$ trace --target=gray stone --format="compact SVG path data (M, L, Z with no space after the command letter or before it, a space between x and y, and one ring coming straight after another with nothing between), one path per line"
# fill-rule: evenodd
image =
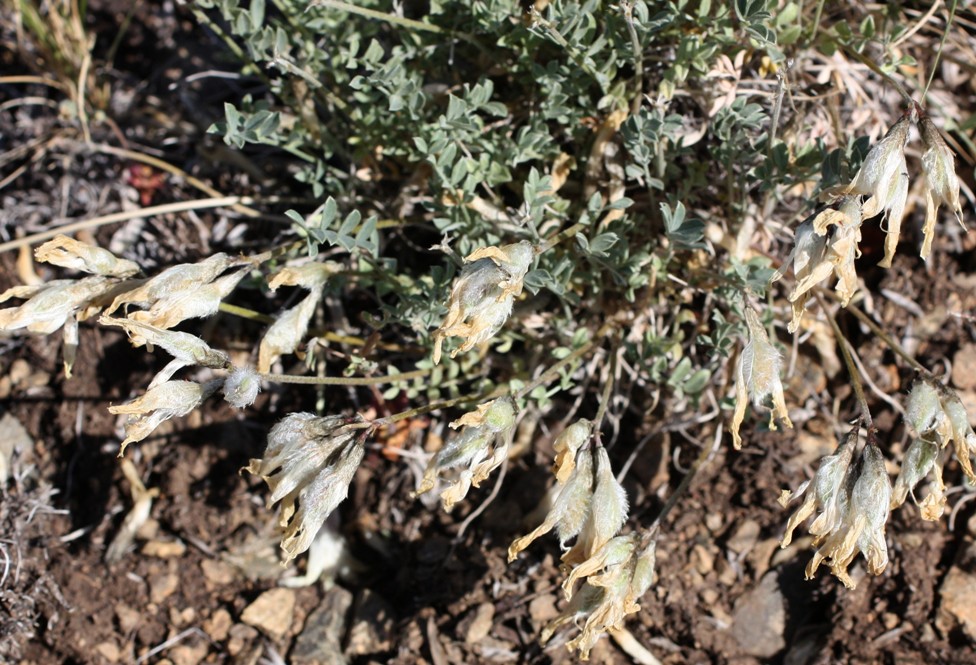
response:
M732 633L745 654L761 658L768 658L774 656L785 648L786 604L775 573L767 573L758 585L741 596L737 601L733 612Z
M348 661L343 653L342 640L347 625L347 616L353 600L352 593L336 585L327 592L322 602L309 616L291 651L290 662L295 665L346 665Z

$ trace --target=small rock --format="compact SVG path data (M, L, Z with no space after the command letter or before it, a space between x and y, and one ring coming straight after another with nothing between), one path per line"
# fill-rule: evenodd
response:
M723 518L721 514L716 512L706 514L705 521L706 528L713 533L717 532L723 526Z
M743 554L751 550L755 545L758 539L760 532L760 525L755 520L746 519L739 527L728 541L727 544L728 549L738 554Z
M693 548L691 557L697 571L704 576L712 572L714 568L714 555L704 545L696 544Z
M161 573L149 577L150 595L151 602L158 604L162 602L176 591L179 585L179 577L173 573Z
M348 662L342 651L341 643L346 627L346 617L353 600L352 593L336 585L327 592L319 606L309 615L301 632L296 639L290 654L290 664L295 665L344 665Z
M382 597L368 589L364 589L356 601L346 651L347 655L357 656L387 651L392 648L391 637L393 626L393 609Z
M701 591L700 596L704 604L711 606L715 604L718 600L719 596L718 592L714 589L709 588Z
M120 632L124 634L130 634L135 631L141 622L143 616L141 612L123 603L117 603L114 607L114 609L119 626Z
M953 358L951 380L955 387L964 390L976 387L976 345L971 344L967 344L957 351Z
M151 540L142 547L142 554L160 558L175 558L183 556L186 550L186 545L179 541L169 541Z
M493 604L485 602L481 604L474 610L469 613L459 624L459 636L462 637L465 643L470 645L478 642L487 637L490 632L492 627L495 609Z
M196 610L192 607L188 607L181 610L176 607L170 607L169 613L170 615L170 622L174 627L181 628L195 621L196 617Z
M936 621L937 626L943 634L950 632L957 624L970 639L976 640L976 603L973 602L976 597L976 575L970 572L976 559L976 543L970 543L947 573L939 591L940 599L939 609Z
M227 637L233 622L230 614L225 608L218 608L203 624L203 629L211 639L217 642L221 642Z
M199 665L207 656L209 649L206 641L202 641L195 645L181 644L171 648L167 651L167 655L174 665Z
M115 663L119 661L121 657L121 652L118 646L114 642L106 641L95 646L95 651L106 660L111 663Z
M535 597L529 604L529 613L532 620L536 625L541 625L547 623L558 616L559 612L556 607L556 597L550 594Z
M217 588L229 585L233 582L236 576L233 566L225 562L218 560L210 560L208 559L201 562L201 570L204 576L207 590L211 591Z
M760 578L769 570L772 559L779 549L780 540L769 538L756 543L748 554L746 558L749 563L752 567L756 578Z
M280 639L286 635L292 626L297 593L293 589L281 588L275 588L263 593L243 611L241 618L242 622L256 628L274 639Z
M741 596L736 602L733 613L732 633L745 654L761 658L770 658L785 648L786 604L775 573L767 573L758 585Z
M227 649L228 654L232 656L237 656L245 652L252 643L258 638L259 634L253 627L242 624L236 624L230 628Z

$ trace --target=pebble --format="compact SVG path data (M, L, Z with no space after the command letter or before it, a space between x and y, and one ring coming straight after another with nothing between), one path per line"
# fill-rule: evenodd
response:
M976 597L976 574L970 572L976 559L976 543L970 542L947 574L939 590L940 600L936 624L940 631L945 634L949 632L958 625L970 639L976 640L976 603L973 602Z
M348 661L342 651L342 639L346 629L346 617L353 600L352 593L341 587L335 586L328 591L320 604L308 617L301 632L298 636L291 651L289 660L292 665L345 665Z
M727 548L732 551L738 554L742 554L751 550L755 545L758 540L760 532L760 525L755 520L747 519L741 524L727 543Z
M952 369L951 380L955 387L963 390L976 388L976 345L968 344L955 353L952 363Z
M195 645L181 644L171 648L167 651L167 655L174 665L197 665L205 659L209 650L207 643L203 641Z
M710 574L714 568L715 555L708 548L701 544L697 544L693 547L692 554L692 560L698 573L704 576Z
M463 632L463 639L465 643L470 645L478 642L487 637L491 630L495 611L494 604L485 602L481 604L466 617L462 620Z
M150 596L151 602L158 604L162 602L176 591L179 585L179 577L173 573L163 573L154 575L149 578Z
M530 616L534 624L539 625L547 623L558 616L559 612L556 607L556 597L551 594L546 594L535 598L531 601L528 608Z
M212 591L216 588L229 585L235 580L235 569L229 564L223 561L206 559L201 562L201 570L204 576L206 586L208 591Z
M227 653L232 656L237 656L241 654L258 638L259 634L253 627L242 624L236 624L229 630L229 638L227 646Z
M115 614L119 625L120 632L124 634L129 634L135 631L140 624L143 616L142 612L123 603L117 603L114 607Z
M111 663L119 662L121 656L121 652L118 646L114 642L106 641L95 646L95 651L106 660Z
M281 588L275 588L263 593L242 612L241 622L256 628L273 639L280 639L286 635L292 627L293 623L296 600L296 593L293 589Z
M780 589L776 573L769 573L762 578L758 585L739 597L735 604L732 620L732 632L744 654L760 658L770 658L783 650L786 646L784 635L786 624L786 606L785 599Z
M179 541L169 541L151 540L143 545L141 552L145 555L160 558L177 558L183 556L186 550L185 544Z
M221 642L226 639L233 622L232 618L229 612L223 608L218 608L203 624L203 629L215 642Z

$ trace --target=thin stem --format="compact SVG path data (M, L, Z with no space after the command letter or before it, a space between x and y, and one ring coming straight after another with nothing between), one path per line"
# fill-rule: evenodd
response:
M424 377L431 373L431 369L421 369L403 373L372 377L326 377L267 373L260 374L262 379L270 382L288 384L318 385L357 386L373 386L400 382Z
M933 81L938 64L943 52L946 41L953 24L955 16L955 12L957 7L957 0L953 0L949 10L949 14L945 30L942 36L939 47L932 65L928 80L922 94L923 101Z
M904 360L914 369L920 373L932 378L935 376L907 352L901 344L879 326L865 313L854 307L851 307L847 309L850 312L870 329L872 333L881 339L893 352Z
M817 6L813 22L813 30L809 41L810 45L814 43L819 29L823 8L826 0L819 0Z
M357 6L338 0L312 0L308 7L325 7L337 9L369 18L379 20L411 29L439 34L454 34L447 30L438 26L362 7Z
M587 226L582 223L577 223L549 237L536 251L537 254L542 254L555 246L564 240L574 237Z
M841 331L835 318L828 308L827 304L819 293L814 293L815 297L819 304L832 329L842 354L860 409L863 423L868 430L873 429L873 420L866 399L859 372L852 358L847 345L848 341Z
M229 207L234 205L251 203L255 200L249 197L233 196L222 197L171 203L115 213L73 223L0 244L0 253L25 246L31 245L54 237L60 234L68 234L83 230L140 217L192 210L196 210L223 207Z
M882 70L873 60L851 48L849 45L838 43L838 44L846 54L866 66L891 84L906 103L913 103L913 99L902 85L897 80L887 73Z
M459 404L474 402L482 402L503 396L508 393L507 387L501 387L487 394L461 396L454 398L435 402L411 409L366 423L351 425L357 428L376 428L390 425L400 421L439 410L450 408Z
M608 376L603 387L597 413L594 419L594 431L599 433L609 405L612 395L612 390L614 386L617 367L617 353L615 348L611 355L611 361Z
M219 306L219 310L224 313L265 324L271 324L278 320L274 317L248 308L223 302ZM352 346L362 347L367 344L367 340L359 337L339 334L327 331L320 331L312 330L309 336L323 339L330 342ZM373 346L379 349L397 352L409 351L413 349L396 344L378 342Z
M65 92L69 92L69 87L58 81L40 76L26 75L14 75L10 76L0 76L0 85L11 84L35 84L48 86Z

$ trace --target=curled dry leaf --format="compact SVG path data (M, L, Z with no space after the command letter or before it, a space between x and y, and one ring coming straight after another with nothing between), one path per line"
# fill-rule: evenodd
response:
M131 546L139 529L145 524L150 515L153 500L159 496L159 488L146 489L132 462L125 458L121 463L123 473L129 483L133 505L125 517L119 530L108 547L104 556L106 563L114 563L120 560Z

